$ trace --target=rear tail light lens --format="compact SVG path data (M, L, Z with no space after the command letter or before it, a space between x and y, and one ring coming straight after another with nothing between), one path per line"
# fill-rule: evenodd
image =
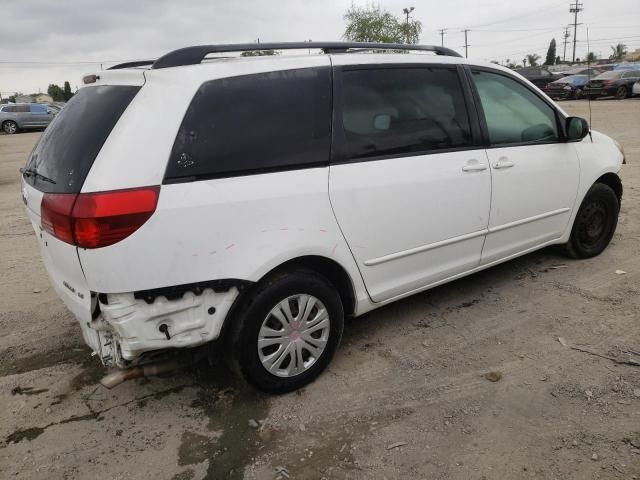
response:
M128 237L142 226L155 212L160 190L159 186L104 192L73 194L44 194L41 207L42 228L64 242L83 248L99 248L114 244Z

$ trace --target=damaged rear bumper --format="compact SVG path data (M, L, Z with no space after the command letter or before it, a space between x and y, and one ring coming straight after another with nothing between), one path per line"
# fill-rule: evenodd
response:
M193 347L202 345L218 338L228 313L245 284L241 282L232 286L226 285L222 290L214 286L198 286L190 289L174 287L155 291L98 295L99 312L90 323L83 325L83 334L87 342L100 357L105 365L123 368L142 363L146 353L178 348Z

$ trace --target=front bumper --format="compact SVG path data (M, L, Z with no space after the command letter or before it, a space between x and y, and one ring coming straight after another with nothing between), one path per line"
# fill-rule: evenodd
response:
M574 98L575 94L575 90L569 90L561 89L557 90L548 89L544 92L551 98L554 99L563 99Z

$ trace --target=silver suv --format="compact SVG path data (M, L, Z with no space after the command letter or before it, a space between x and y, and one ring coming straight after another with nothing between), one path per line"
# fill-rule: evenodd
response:
M21 129L34 129L47 127L54 117L54 115L47 104L29 103L23 104L8 104L0 106L0 125L3 131L8 134L12 134L16 133Z

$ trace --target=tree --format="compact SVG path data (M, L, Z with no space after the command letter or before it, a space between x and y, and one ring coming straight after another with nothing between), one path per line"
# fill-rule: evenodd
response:
M345 40L364 42L403 43L415 44L419 41L419 36L422 30L422 25L420 21L409 19L408 21L395 17L390 13L381 9L380 6L372 5L365 7L358 7L353 4L344 16L344 19L347 23L344 34Z
M50 84L48 87L47 91L48 95L52 97L53 101L65 101L65 94L63 89L59 86L55 84Z
M554 65L554 64L556 57L556 42L555 38L553 38L550 43L547 52L545 61L544 65Z
M597 55L593 52L590 52L587 54L586 61L590 63L592 62L596 62L598 59Z
M64 84L63 94L64 96L64 101L69 101L73 95L73 94L71 91L70 85L68 81L65 81Z
M561 57L559 56L557 56L555 62L556 66L557 65L561 63Z
M627 53L627 47L624 43L620 43L614 46L611 46L612 51L612 55L608 58L611 60L622 60L622 59Z
M537 54L527 54L526 57L526 59L530 66L537 66L537 62L540 58L541 57Z

